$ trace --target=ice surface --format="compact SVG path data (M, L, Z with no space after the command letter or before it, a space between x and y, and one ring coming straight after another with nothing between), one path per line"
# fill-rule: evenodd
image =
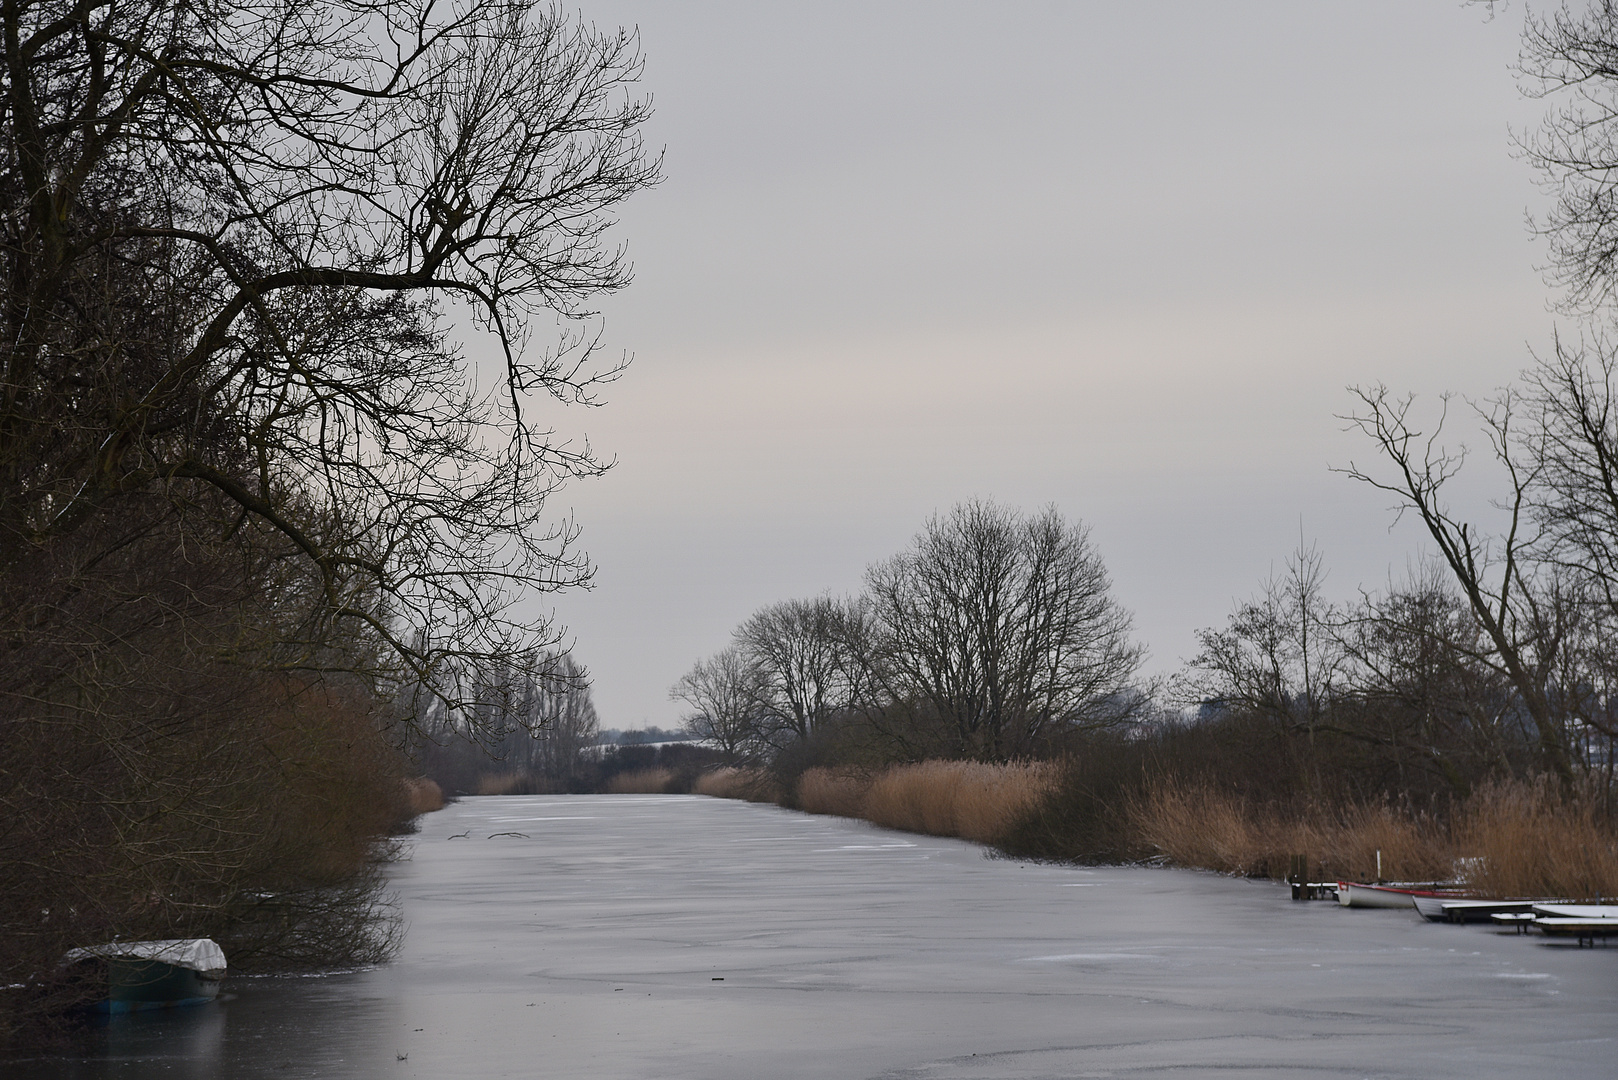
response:
M145 1024L111 1026L87 1060L39 1062L5 1076L432 1078L783 1080L802 1078L910 1080L1117 1076L1521 1078L1610 1077L1618 1046L1618 950L1425 921L1416 913L1289 901L1286 887L1185 871L1138 868L1079 869L988 858L968 843L893 833L845 819L801 816L770 806L683 796L534 796L467 799L425 819L411 859L394 868L408 935L398 961L384 968L318 980L245 979L226 986L234 1000ZM529 838L482 839L523 816L556 818Z

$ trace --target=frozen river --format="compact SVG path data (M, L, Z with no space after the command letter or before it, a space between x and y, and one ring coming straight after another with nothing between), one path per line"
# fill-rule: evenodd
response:
M1570 1078L1618 1076L1618 948L1583 948L1479 928L1423 924L1415 914L1290 903L1281 887L1185 871L1045 866L991 859L970 844L883 831L861 823L697 797L561 796L468 799L428 818L395 877L409 931L397 962L377 970L319 978L230 980L223 1003L116 1022L77 1060L0 1064L6 1077L690 1078L700 1080L1041 1078L1118 1076Z

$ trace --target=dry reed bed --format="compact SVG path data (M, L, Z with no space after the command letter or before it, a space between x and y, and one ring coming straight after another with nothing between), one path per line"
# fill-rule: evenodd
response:
M800 779L797 790L799 807L809 812L859 817L885 827L931 835L954 836L983 843L993 842L1008 826L1048 791L1055 774L1051 766L1041 763L985 764L976 761L934 761L891 767L868 778L856 773L811 768Z
M872 782L869 773L857 770L839 770L817 767L805 771L799 778L796 788L798 808L809 813L857 818L863 817L865 799Z
M1461 873L1480 895L1588 898L1618 896L1618 835L1599 812L1595 794L1568 795L1551 782L1507 782L1479 788L1445 819L1377 804L1314 808L1288 813L1250 803L1208 785L1162 780L1122 809L1128 849L1160 854L1176 865L1250 876L1282 877L1293 855L1304 855L1322 879L1373 880L1380 862L1383 879L1447 880ZM884 827L995 844L1062 782L1060 767L1046 763L993 764L936 760L890 767L877 773L817 768L802 773L795 790L795 805L806 812L862 818ZM728 768L705 773L693 788L700 795L782 802L766 771Z
M608 794L663 794L667 793L674 778L673 770L666 768L653 768L620 773L611 777L603 787L603 791Z
M1160 782L1142 800L1129 807L1128 817L1142 845L1159 852L1175 864L1249 876L1278 877L1287 870L1292 854L1305 854L1322 875L1368 880L1376 878L1377 852L1381 852L1383 878L1442 880L1451 876L1455 855L1436 822L1397 814L1385 806L1355 806L1334 814L1320 808L1302 815L1282 815L1202 785L1182 786Z
M694 782L692 790L695 794L757 802L778 802L780 794L779 786L766 770L729 767L721 767L704 773Z
M503 772L499 773L487 773L477 777L475 794L481 796L509 795L518 793L523 784L524 778L519 772Z
M1547 781L1536 784L1502 784L1479 790L1469 801L1455 831L1458 849L1465 855L1480 858L1471 880L1481 891L1500 896L1612 897L1618 894L1618 840L1609 821L1603 820L1595 797L1565 798Z
M406 778L403 782L405 790L405 800L413 816L441 810L445 804L441 788L434 780L424 777Z
M1599 816L1594 798L1568 797L1551 783L1506 782L1477 789L1447 821L1377 805L1282 815L1200 785L1158 784L1128 814L1140 841L1179 865L1247 875L1278 877L1287 870L1291 854L1307 855L1313 875L1369 881L1376 876L1378 851L1385 879L1444 880L1460 874L1479 893L1490 896L1555 896L1583 898L1618 894L1618 838Z

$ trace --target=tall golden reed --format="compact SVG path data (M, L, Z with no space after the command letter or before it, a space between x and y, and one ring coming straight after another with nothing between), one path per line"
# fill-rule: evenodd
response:
M1438 880L1450 878L1455 857L1443 826L1429 817L1398 814L1385 805L1351 806L1331 811L1318 807L1301 814L1285 814L1257 806L1204 784L1179 784L1163 781L1150 788L1145 798L1129 807L1129 819L1142 845L1155 850L1175 864L1243 875L1281 877L1294 853L1308 856L1312 875L1374 881L1380 852L1383 879Z
M956 836L982 843L992 842L1021 814L1047 793L1057 773L1046 763L985 764L977 762L937 760L891 767L872 776L858 770L813 768L802 774L795 789L795 805L806 812L862 818L885 827L940 836ZM779 800L762 770L717 769L703 775L692 790L700 794L760 801Z
M981 762L936 760L892 767L872 779L861 806L861 816L881 826L932 835L955 836L978 842L992 842L1013 820L1047 792L1055 771L1045 763L986 764Z
M672 770L665 768L652 768L621 773L610 778L604 786L604 792L610 794L666 794L674 777Z
M865 799L871 785L871 777L861 772L817 767L805 771L799 778L797 788L797 808L810 813L858 818L863 816Z
M1481 788L1457 806L1449 820L1395 810L1386 804L1354 805L1284 815L1202 785L1159 783L1129 812L1140 841L1178 865L1249 875L1279 877L1286 871L1291 854L1307 855L1313 873L1328 879L1374 880L1379 860L1384 880L1438 881L1460 877L1480 895L1496 897L1609 897L1618 893L1618 836L1599 814L1595 798L1568 796L1547 778L1537 782L1506 781Z
M779 795L779 788L772 776L766 770L725 766L704 772L694 783L692 789L693 793L712 797L737 799L756 802L777 802Z
M516 794L523 783L524 777L519 772L484 773L477 778L475 794L480 796Z
M1379 866L1384 880L1440 881L1462 876L1479 895L1501 897L1618 898L1618 833L1600 811L1595 794L1569 795L1550 781L1501 783L1480 788L1444 818L1399 809L1384 803L1317 806L1290 811L1254 804L1207 784L1163 780L1123 808L1130 850L1158 853L1176 865L1251 876L1283 877L1293 855L1304 855L1319 879L1374 880ZM1059 768L1047 763L986 764L975 762L934 760L889 768L873 775L854 770L809 769L798 780L795 805L807 812L857 817L894 829L994 843L1006 835L1018 817L1055 789ZM710 771L697 781L695 792L720 797L780 801L766 772L728 768Z
M403 781L405 789L405 800L412 814L419 815L443 809L445 802L441 788L434 780L425 777L407 778Z
M1469 800L1455 831L1457 848L1469 862L1471 884L1492 896L1611 898L1618 894L1618 834L1601 817L1595 797L1568 796L1546 777L1536 783L1499 783L1478 789Z

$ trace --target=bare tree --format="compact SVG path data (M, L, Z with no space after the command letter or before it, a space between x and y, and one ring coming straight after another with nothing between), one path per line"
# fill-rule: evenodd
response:
M952 736L956 751L994 758L1026 751L1052 730L1116 722L1129 680L1144 653L1129 640L1130 616L1110 595L1110 579L1083 526L1066 522L1053 507L1031 517L985 502L970 502L932 519L907 551L868 570L867 586L882 642L877 668L888 696L923 707Z
M1373 441L1393 470L1386 480L1351 463L1344 473L1396 497L1398 511L1416 513L1465 600L1489 647L1477 656L1507 678L1535 729L1543 762L1564 779L1571 779L1570 749L1564 714L1555 707L1554 677L1578 609L1575 584L1553 570L1539 573L1535 556L1543 537L1533 523L1532 498L1544 465L1530 453L1526 460L1514 422L1515 399L1509 392L1480 413L1495 458L1510 485L1510 499L1501 506L1508 517L1505 532L1493 538L1454 516L1443 499L1442 488L1458 473L1466 454L1447 450L1441 443L1443 417L1425 435L1410 425L1411 398L1391 399L1383 386L1354 391L1365 409L1347 418Z
M587 772L589 750L596 744L599 733L599 720L583 670L571 656L563 654L554 661L553 668L562 679L527 679L514 713L515 725L507 744L511 746L506 759L537 775L563 785L573 784Z
M494 686L473 688L474 703L456 710L418 687L402 688L395 702L396 722L405 725L411 748L433 776L456 790L474 790L480 779L496 773L538 790L578 787L592 773L591 749L599 739L599 720L583 667L569 654L559 654L545 662L550 677L540 678L494 665L485 675Z
M1227 706L1249 710L1312 736L1330 699L1339 654L1331 631L1333 612L1323 596L1324 571L1318 549L1301 544L1289 558L1284 573L1265 582L1258 597L1237 607L1224 630L1203 629L1197 633L1200 649L1182 693L1197 700L1215 700Z
M862 604L820 598L780 602L757 611L735 631L734 645L752 672L755 703L765 724L774 732L791 739L805 739L832 718L851 709L864 693L866 672L854 647L865 618Z
M757 669L748 660L739 647L734 645L696 664L671 689L670 698L687 703L691 710L683 719L683 729L696 738L708 741L717 747L728 764L752 760L770 748L771 723L759 703L765 694Z
M1438 773L1453 792L1467 794L1472 776L1511 776L1521 771L1521 748L1536 738L1532 728L1523 731L1521 705L1508 676L1489 660L1494 646L1455 585L1449 568L1430 561L1411 573L1407 580L1378 594L1364 594L1332 630L1343 654L1333 729L1390 748L1401 788L1407 787L1406 764Z
M1618 391L1614 385L1616 358L1606 339L1601 334L1575 348L1557 337L1552 354L1525 371L1522 405L1529 421L1519 440L1538 465L1530 495L1533 515L1546 534L1541 553L1570 573L1586 578L1608 608L1618 612Z
M1536 134L1518 139L1525 158L1542 172L1547 187L1556 194L1556 204L1536 228L1550 243L1552 281L1565 289L1569 309L1595 310L1611 304L1618 275L1618 7L1609 0L1598 0L1579 10L1564 6L1542 15L1528 11L1520 69L1528 92L1557 102Z
M492 660L541 676L559 635L506 614L517 591L568 587L589 579L571 524L546 520L542 507L559 482L604 468L588 447L553 435L545 402L587 402L620 365L599 362L588 302L628 282L624 253L605 239L614 206L658 178L637 134L649 107L632 89L641 67L636 41L516 0L365 2L361 0L208 0L141 4L23 0L0 11L5 61L0 122L8 150L0 170L0 367L0 572L15 567L25 551L85 527L130 493L210 488L283 539L310 572L279 599L304 617L273 662L284 669L318 668L327 625L357 623L418 680L455 699L488 682L465 673ZM480 369L450 334L459 316L490 332L498 358ZM558 322L551 346L529 341Z

